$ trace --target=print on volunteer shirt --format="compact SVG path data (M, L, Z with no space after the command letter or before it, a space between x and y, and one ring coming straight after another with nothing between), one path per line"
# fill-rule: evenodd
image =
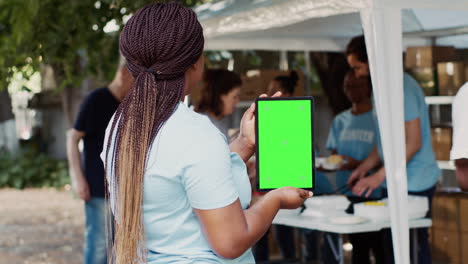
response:
M344 130L340 135L340 141L358 141L368 143L372 143L374 139L374 132L372 131L361 129L350 129L348 130Z

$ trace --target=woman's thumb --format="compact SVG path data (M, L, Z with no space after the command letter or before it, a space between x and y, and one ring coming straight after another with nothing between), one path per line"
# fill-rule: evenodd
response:
M300 197L304 199L305 199L309 198L313 196L313 193L311 191L301 190L300 191Z
M255 114L255 103L252 103L248 109L247 109L245 113L245 117L249 120L253 118Z

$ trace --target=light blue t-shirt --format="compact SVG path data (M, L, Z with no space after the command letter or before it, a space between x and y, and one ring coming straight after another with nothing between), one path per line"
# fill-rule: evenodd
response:
M376 125L374 121L374 117L372 111L357 115L353 115L350 109L341 113L334 118L329 134L326 145L328 149L337 151L337 154L345 155L361 161L367 158L377 144L377 136ZM336 172L337 180L337 184L338 188L346 184L352 171L348 170ZM381 198L381 187L372 192L370 198ZM351 191L347 191L345 194L349 196L354 196Z
M151 147L148 155L147 166L144 178L143 205L144 225L149 264L166 263L256 263L250 250L246 251L242 256L236 259L223 259L212 250L203 233L202 226L193 210L194 208L204 210L220 208L230 205L239 198L244 209L249 206L251 198L251 188L245 164L237 154L231 152L224 136L212 123L207 117L194 112L180 102L173 114L162 127Z
M441 174L441 172L437 164L433 150L432 145L430 125L428 110L422 90L416 80L406 73L403 74L404 87L404 115L405 121L411 121L419 118L421 127L421 148L412 158L407 164L407 169L408 191L417 192L426 190L434 186L437 182ZM380 156L384 159L380 135L378 132L378 148ZM386 187L386 182L384 182L382 186ZM375 118L377 119L374 113Z

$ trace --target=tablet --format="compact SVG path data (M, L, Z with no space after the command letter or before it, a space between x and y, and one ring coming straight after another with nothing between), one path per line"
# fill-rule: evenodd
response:
M310 190L314 190L315 184L313 140L313 120L314 102L312 97L290 97L286 98L258 98L256 101L256 134L257 188L260 191L268 191L286 186L290 186Z

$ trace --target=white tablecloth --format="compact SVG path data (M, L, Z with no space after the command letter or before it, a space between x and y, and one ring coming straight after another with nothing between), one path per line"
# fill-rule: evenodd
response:
M385 228L390 228L390 221L369 221L361 224L343 225L330 223L327 218L316 218L308 216L302 216L296 211L284 210L280 210L274 219L273 224L283 225L314 230L342 234L346 234L368 232L378 231ZM430 227L432 224L432 220L427 218L409 220L409 228L419 228Z

